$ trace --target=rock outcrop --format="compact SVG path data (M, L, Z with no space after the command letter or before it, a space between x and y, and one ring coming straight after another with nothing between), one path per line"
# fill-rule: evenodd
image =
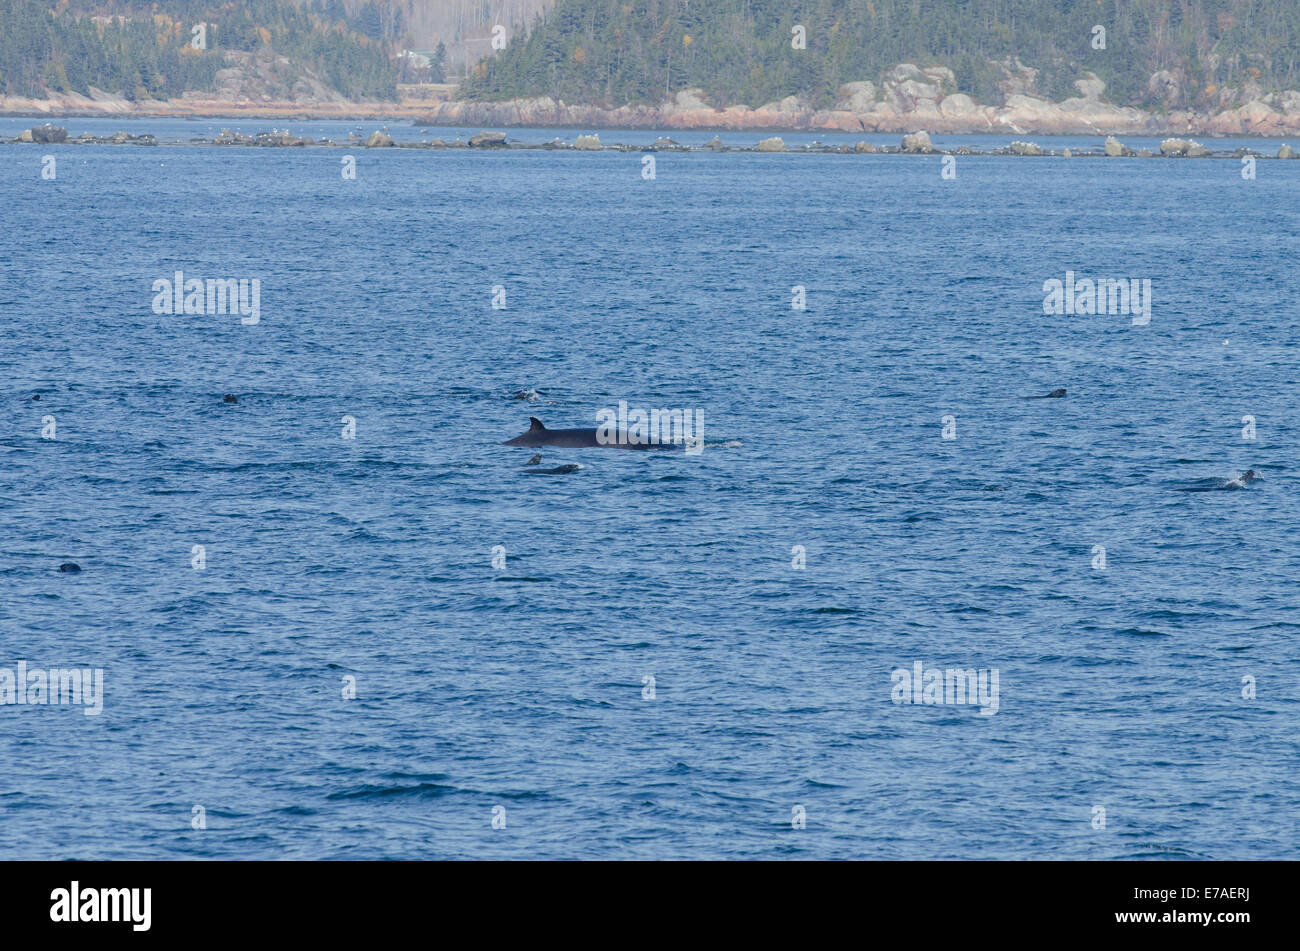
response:
M1168 138L1160 143L1160 151L1162 155L1176 157L1204 157L1210 154L1211 150L1193 140L1173 138Z
M1041 156L1045 153L1041 146L1030 142L1014 141L1009 145L1009 150L1014 154L1028 156Z
M658 105L628 105L612 108L567 103L547 97L500 102L440 101L422 121L426 124L508 124L528 126L742 130L751 129L899 133L921 128L940 133L1075 134L1079 135L1300 134L1300 90L1268 95L1250 80L1231 90L1219 90L1217 102L1198 101L1192 79L1176 69L1153 73L1146 93L1162 105L1146 111L1105 101L1105 82L1090 72L1074 83L1077 95L1056 103L1040 94L1037 71L1013 60L996 64L1002 71L1002 106L983 105L958 89L953 72L945 67L900 63L877 81L848 82L839 87L830 108L816 109L794 96L752 107L745 105L714 106L703 89L687 89Z
M255 53L229 50L209 92L192 91L172 100L132 100L91 87L87 94L50 93L42 98L0 96L0 113L12 115L58 115L243 116L260 119L405 117L424 125L456 125L483 128L518 126L572 128L776 130L903 134L922 127L932 133L992 133L1018 137L1049 134L1174 136L1300 135L1300 90L1263 89L1247 69L1231 86L1209 87L1179 66L1154 71L1138 92L1150 106L1140 109L1107 102L1105 82L1089 72L1073 84L1077 94L1058 102L1044 96L1038 71L1013 59L991 64L1001 72L998 105L979 103L958 87L951 69L905 62L869 79L842 84L824 109L792 95L760 105L716 104L705 89L682 89L660 104L630 104L614 107L569 103L545 95L500 102L457 101L454 87L440 87L437 97L408 97L399 102L348 102L313 70L267 49ZM20 139L37 141L29 129Z
M785 152L785 142L779 137L772 137L759 141L756 148L760 152Z
M249 136L238 132L233 133L228 129L223 128L218 136L213 139L213 144L220 145L252 145L256 144L256 140L253 136ZM114 138L116 141L116 134Z
M506 146L507 137L506 133L497 131L481 131L470 138L468 145L472 148L501 148Z
M313 140L305 137L295 137L286 130L275 130L270 133L258 133L255 137L255 144L264 147L299 147L313 144ZM392 144L391 138L384 136L389 139L388 144ZM374 135L383 135L378 132Z
M901 142L902 151L910 153L928 154L934 152L929 134L925 131L904 135Z
M58 144L66 142L67 138L66 128L46 124L41 126L34 127L29 130L30 138L25 140L40 144Z

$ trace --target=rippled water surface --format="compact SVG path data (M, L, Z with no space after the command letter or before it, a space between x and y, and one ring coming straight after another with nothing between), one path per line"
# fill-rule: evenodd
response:
M1249 182L1235 161L964 158L946 182L937 157L659 153L653 182L637 154L0 145L0 666L102 667L103 714L56 706L0 706L0 835L11 858L1287 858L1297 853L1298 588L1295 260L1300 163L1262 162ZM525 478L529 450L499 445L538 416L549 426L586 426L619 402L702 411L709 445L702 454L543 449L545 465L583 464L568 476ZM1066 274L1151 279L1153 319L1043 315L1043 282ZM261 279L261 319L154 314L152 282L174 274ZM891 672L914 665L998 670L999 708L893 703ZM1250 468L1263 478L1239 490L1185 492ZM356 154L356 180L340 177L342 155ZM44 154L57 157L57 179L39 177ZM1063 386L1065 399L1021 400Z

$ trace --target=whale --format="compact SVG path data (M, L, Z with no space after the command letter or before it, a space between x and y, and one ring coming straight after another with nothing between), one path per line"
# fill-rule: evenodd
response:
M624 433L616 433L613 441L599 442L596 428L548 429L537 417L530 417L530 428L520 435L505 441L501 445L535 448L548 446L560 448L593 448L650 449L673 449L682 448L671 443L632 443Z
M585 467L580 464L572 463L546 469L528 468L540 465L542 461L542 453L537 453L529 459L525 466L524 475L555 475L566 474L581 470Z
M1023 399L1057 398L1061 398L1065 397L1067 392L1065 388L1059 388L1047 394L1040 394L1021 397Z
M1180 487L1178 491L1191 492L1198 492L1232 490L1242 489L1253 482L1262 481L1262 477L1253 469L1249 469L1233 478L1226 480L1215 478L1205 479L1193 485Z
M546 469L538 469L536 468L523 470L525 475L555 475L566 474L582 470L586 468L580 464L572 463Z

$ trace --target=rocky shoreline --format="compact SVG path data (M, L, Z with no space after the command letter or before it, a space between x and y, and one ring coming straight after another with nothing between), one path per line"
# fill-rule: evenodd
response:
M91 118L252 119L306 121L316 119L377 122L399 119L413 119L428 111L432 104L426 100L391 102L363 102L314 98L294 99L258 99L211 97L189 94L176 99L134 101L93 89L91 95L63 93L44 98L0 96L0 117L38 117L54 119Z
M1024 66L1008 69L1001 106L982 105L957 89L952 71L944 67L921 68L907 63L897 66L880 82L853 82L840 87L832 109L815 109L794 95L766 105L714 107L702 89L684 90L660 105L627 105L615 108L566 102L545 97L493 102L456 100L454 87L439 87L440 101L405 99L399 102L353 102L315 98L296 100L207 98L194 92L175 100L134 102L93 89L91 95L64 94L48 99L0 98L0 115L159 117L378 121L408 119L419 125L598 129L880 133L900 134L918 129L947 134L1209 136L1279 136L1300 134L1300 91L1266 92L1248 81L1239 88L1220 90L1214 103L1198 109L1180 108L1186 78L1160 71L1150 76L1148 94L1161 104L1145 110L1106 102L1103 82L1091 73L1075 83L1080 95L1057 102L1035 95L1035 71Z
M949 96L932 108L893 109L886 103L874 103L870 111L809 110L792 97L779 103L752 109L741 105L718 110L707 106L626 106L613 109L541 99L493 103L450 101L436 104L414 120L420 125L731 131L901 133L920 127L945 134L1132 135L1157 136L1182 135L1275 137L1300 133L1300 93L1288 93L1287 112L1257 101L1217 113L1182 112L1156 113L1094 101L1073 100L1057 103L1025 96L1011 96L1004 107L979 106L962 93Z
M861 141L851 145L814 143L788 148L781 137L768 137L750 145L724 144L719 135L703 145L685 145L662 135L649 144L602 143L598 134L578 135L572 143L560 138L538 143L512 142L504 131L481 131L467 140L398 142L385 132L377 130L364 139L354 133L342 141L293 136L289 131L277 130L249 135L224 129L213 139L198 137L174 145L230 147L327 148L393 148L434 150L457 149L485 152L516 150L648 152L747 153L970 155L1081 158L1097 157L1172 158L1273 158L1285 160L1297 157L1290 145L1284 143L1273 156L1247 147L1216 151L1192 139L1166 138L1157 150L1133 149L1111 135L1097 148L1046 149L1033 142L1018 140L994 149L980 149L964 145L948 149L935 147L927 130L904 134L896 147ZM160 144L153 134L132 135L124 131L101 137L86 133L70 138L65 128L46 124L25 130L17 137L0 140L0 144L109 145L156 146Z
M743 105L714 108L702 89L685 90L659 106L631 105L614 108L567 103L547 98L521 99L498 103L449 100L433 104L418 120L423 125L531 126L594 129L626 128L682 130L904 133L921 127L932 132L959 134L1280 136L1300 133L1300 91L1269 93L1248 82L1239 88L1220 90L1215 106L1199 110L1176 108L1184 93L1185 77L1162 71L1150 76L1148 94L1164 104L1152 110L1117 106L1103 99L1105 84L1092 73L1074 83L1080 95L1057 102L1033 94L1036 71L1020 65L1007 69L1003 106L982 105L957 89L953 72L945 67L922 68L905 63L893 68L882 82L853 82L840 87L833 108L818 110L794 96L754 108Z

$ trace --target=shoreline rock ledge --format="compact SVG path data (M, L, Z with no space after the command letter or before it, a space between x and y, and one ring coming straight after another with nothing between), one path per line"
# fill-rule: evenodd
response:
M923 128L931 134L1087 135L1216 136L1300 134L1300 90L1267 93L1251 83L1220 91L1217 102L1198 108L1177 108L1180 95L1149 109L1117 105L1104 99L1105 83L1092 72L1075 82L1076 94L1058 102L1034 93L1032 80L1019 72L1008 76L1002 105L984 105L960 91L950 68L902 63L876 81L849 82L838 88L835 102L822 109L795 95L757 106L739 104L713 105L705 89L683 89L659 103L612 106L571 103L545 96L490 102L451 99L431 104L414 122L424 125L622 129L753 131L809 131L905 134Z

